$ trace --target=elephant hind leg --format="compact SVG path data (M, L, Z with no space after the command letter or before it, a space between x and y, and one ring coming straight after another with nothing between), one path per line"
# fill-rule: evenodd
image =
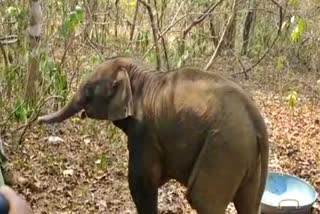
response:
M198 214L224 214L229 203L228 200L218 197L221 196L217 193L216 192L216 196L211 195L212 192L209 188L207 191L203 188L201 187L202 185L200 186L195 186L192 190L188 195L187 197L190 204L192 208L196 210Z
M246 163L241 155L238 155L238 151L225 141L218 132L215 136L209 136L205 143L206 147L201 152L195 165L193 170L192 181L188 185L187 197L191 206L200 214L225 214L228 205L233 199L246 172Z
M223 155L216 154L201 163L197 174L192 185L188 187L187 198L192 208L196 210L200 214L225 214L227 207L234 197L238 187L241 181L241 176L236 176L243 174L241 168L233 168L231 164L223 158ZM221 164L224 160L225 164Z
M188 188L187 197L189 202L192 208L196 210L200 214L225 214L228 205L232 200L234 196L236 189L236 185L233 185L237 182L231 178L233 177L228 176L224 176L220 174L218 177L213 173L209 172L208 174L205 170L201 170L198 174L190 190Z
M259 166L255 173L251 176L251 179L247 180L245 184L240 187L235 196L234 200L234 204L236 208L238 214L260 214L260 209L261 193L257 192L259 191L259 187L261 180L260 172L261 170Z

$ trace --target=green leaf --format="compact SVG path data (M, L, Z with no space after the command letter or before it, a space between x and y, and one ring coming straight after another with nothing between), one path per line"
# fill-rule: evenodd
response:
M23 99L18 99L15 105L15 110L14 115L17 120L26 120L31 114L31 112L27 105L21 100Z
M291 34L291 38L293 42L297 42L300 38L301 33L300 32L298 26L296 26L292 32Z
M71 32L73 32L77 25L79 25L82 21L83 23L84 17L84 12L81 6L77 5L74 11L71 11L65 20L62 26L62 33L64 36L68 36Z
M305 21L304 20L300 18L299 20L298 18L298 26L299 32L303 33L302 32L304 31L305 27Z
M293 91L290 91L288 96L287 97L288 105L292 108L295 106L298 100L298 93L296 91L292 90Z
M184 54L180 57L179 58L177 65L177 67L181 67L185 62L189 56L189 52L187 49Z
M297 3L297 0L290 0L290 3L295 4Z
M17 7L15 7L11 6L7 8L6 12L11 16L17 16L21 13L21 9Z
M128 49L125 49L124 53L127 54L131 54L132 53L131 49L127 48Z
M136 3L137 4L135 1L131 1L127 4L132 7L136 7Z
M284 64L285 58L283 56L279 56L277 59L277 68L278 70L282 70L284 66Z
M62 95L64 98L66 95L66 94L68 86L66 76L62 73L60 69L57 69L54 77L55 79L54 84L55 82L54 86L55 84L55 90L56 90L58 94Z
M146 58L147 61L151 63L155 63L156 61L156 54L153 52L149 53L149 54Z
M91 57L91 61L93 64L97 63L101 63L102 61L101 57L98 55L94 55Z
M100 170L106 170L108 163L108 159L107 155L103 154L102 154L98 160L94 162L97 164L98 164Z
M297 22L297 23L293 30L291 34L291 38L293 42L296 42L300 40L302 34L305 30L305 25L306 25L304 20L300 18L294 19L292 16L292 22Z

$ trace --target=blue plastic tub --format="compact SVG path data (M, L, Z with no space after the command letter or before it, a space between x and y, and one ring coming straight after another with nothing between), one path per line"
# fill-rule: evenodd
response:
M314 188L309 184L303 180L295 176L287 174L282 173L270 172L268 175L266 187L261 201L261 213L286 213L291 214L295 213L304 214L311 213L313 205L317 198L317 194Z

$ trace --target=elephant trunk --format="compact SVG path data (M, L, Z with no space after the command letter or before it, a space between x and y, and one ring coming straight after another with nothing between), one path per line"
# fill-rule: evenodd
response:
M59 123L69 118L79 112L83 108L78 104L80 103L76 101L75 96L71 101L60 110L56 112L46 115L39 117L38 118L38 122L41 123L49 123L47 124L55 123Z

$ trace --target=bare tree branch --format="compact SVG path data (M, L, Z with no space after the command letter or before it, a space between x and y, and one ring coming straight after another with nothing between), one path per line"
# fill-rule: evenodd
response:
M151 5L146 2L142 0L137 0L145 6L148 12L150 20L151 26L152 29L154 42L156 54L157 66L156 68L159 69L161 68L160 49L159 48L157 34L157 30L154 18L154 14L153 16Z
M118 36L118 31L119 17L119 3L118 5L119 1L120 0L116 0L115 2L116 14L115 24L114 28L115 26L114 32L115 30L115 38L119 37Z
M211 13L212 13L212 11L224 0L220 0L209 7L198 17L183 30L182 40L183 38L184 40L186 36L191 29L195 26L200 23Z
M161 38L174 26L188 15L189 14L186 14L176 20L176 18L180 11L183 5L186 1L187 0L184 0L180 5L171 22L166 28L165 30L164 30L160 33L159 34L157 38L158 41ZM146 52L143 56L142 59L144 59L154 47L155 45L153 44Z
M6 52L3 45L1 41L0 42L0 49L2 54L4 58L5 69L6 68L7 69L9 64Z
M131 42L133 38L136 25L136 22L139 9L139 0L136 5L134 16L132 25L130 33L130 37L129 38Z
M18 130L23 129L18 141L18 144L21 145L23 140L23 138L27 131L31 126L37 119L39 116L40 115L42 106L47 103L50 99L57 98L63 98L59 96L53 96L45 98L44 97L38 102L35 108L26 124L16 129Z
M234 0L232 7L232 13L229 18L227 22L224 30L222 34L215 50L213 54L208 63L204 69L204 70L208 70L211 66L220 49L222 42L223 41L226 34L227 30L232 22L230 21L232 21L234 16L235 16L235 8L237 0Z
M245 75L245 79L248 79L248 77L247 73L256 67L266 56L271 50L273 48L281 33L283 20L283 10L284 10L282 6L273 0L271 0L279 9L279 24L277 34L273 41L272 42L270 46L265 52L257 61L257 62L253 64L250 68L245 69L244 71L232 74L232 76L237 76L235 75L243 74Z
M0 41L2 45L10 45L16 43L18 40L18 36L16 35L8 35L10 36L5 36L0 38Z

